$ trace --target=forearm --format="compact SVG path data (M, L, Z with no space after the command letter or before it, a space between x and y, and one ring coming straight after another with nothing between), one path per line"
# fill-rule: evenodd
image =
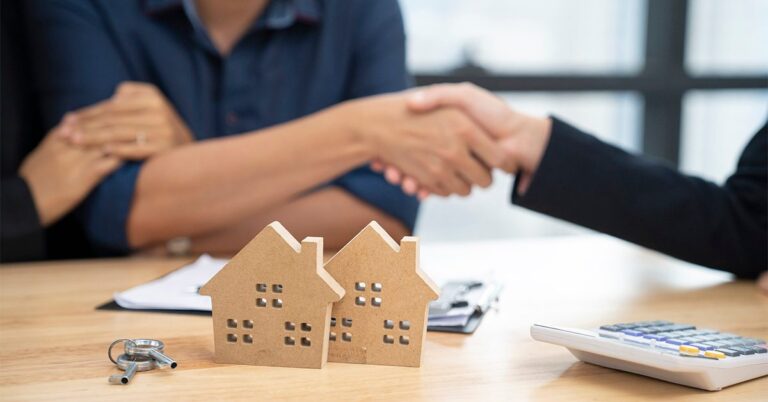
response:
M245 217L253 216L333 178L369 160L373 152L349 125L343 104L323 112L264 130L239 136L206 141L173 150L148 161L140 173L128 222L129 243L134 247L140 247L179 236L192 236L211 232L232 226Z
M755 275L766 267L765 247L766 230L731 190L697 178L684 175L667 166L625 152L578 131L560 122L556 122L544 157L525 194L513 193L513 200L516 204L636 243L691 262L730 271L743 276Z
M340 249L361 229L372 220L377 220L396 240L410 234L406 227L398 220L336 187L327 187L294 199L283 205L270 209L241 221L235 225L215 232L198 236L192 239L192 252L197 253L210 253L232 255L245 245L257 233L265 226L273 221L280 221L299 241L307 236L323 236L326 250L331 251Z

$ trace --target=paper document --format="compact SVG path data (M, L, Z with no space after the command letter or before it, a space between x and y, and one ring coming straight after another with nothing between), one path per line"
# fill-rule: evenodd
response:
M120 306L127 309L191 310L204 311L211 311L211 297L199 295L198 290L225 266L228 260L212 258L208 255L203 255L194 262L151 282L114 294L114 300Z
M153 281L114 294L114 299L117 304L125 309L146 310L172 310L211 311L211 298L198 293L200 287L207 283L215 274L225 266L228 260L213 258L208 255L203 255L194 262ZM469 303L465 306L451 308L443 311L430 311L428 326L455 326L460 327L466 325L471 315L479 309L484 312L498 295L499 288L494 284L487 283L467 293L465 298ZM440 285L446 284L447 280L436 282Z

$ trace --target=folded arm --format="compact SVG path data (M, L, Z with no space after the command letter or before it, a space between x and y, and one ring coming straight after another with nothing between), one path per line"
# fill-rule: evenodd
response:
M321 113L255 133L200 142L172 150L146 162L139 175L127 225L129 243L134 247L141 247L178 236L193 236L219 230L236 224L244 217L253 216L279 203L293 198L363 163L371 157L371 151L353 131L341 129L334 113Z

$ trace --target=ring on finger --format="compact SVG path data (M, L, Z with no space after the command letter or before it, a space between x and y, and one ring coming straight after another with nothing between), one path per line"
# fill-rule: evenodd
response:
M136 144L139 145L143 145L147 143L147 137L146 132L142 131L138 131L136 134Z

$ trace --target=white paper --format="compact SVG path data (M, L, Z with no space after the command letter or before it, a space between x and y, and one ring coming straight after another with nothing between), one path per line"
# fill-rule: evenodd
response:
M198 293L199 288L205 284L227 264L228 260L224 259L217 259L205 254L200 257L194 262L153 281L114 294L114 300L120 306L127 309L211 311L211 298ZM451 326L465 326L475 309L473 305L469 307L453 309L449 312L439 317L429 317L428 325ZM441 285L448 281L467 276L463 273L458 275L436 270L440 279L437 283Z
M132 288L125 291L114 294L115 302L122 307L128 309L198 310L203 311L211 311L211 300L209 296L203 296L198 293L199 288L209 281L229 261L225 259L216 259L206 255L202 255L195 262L158 279Z

